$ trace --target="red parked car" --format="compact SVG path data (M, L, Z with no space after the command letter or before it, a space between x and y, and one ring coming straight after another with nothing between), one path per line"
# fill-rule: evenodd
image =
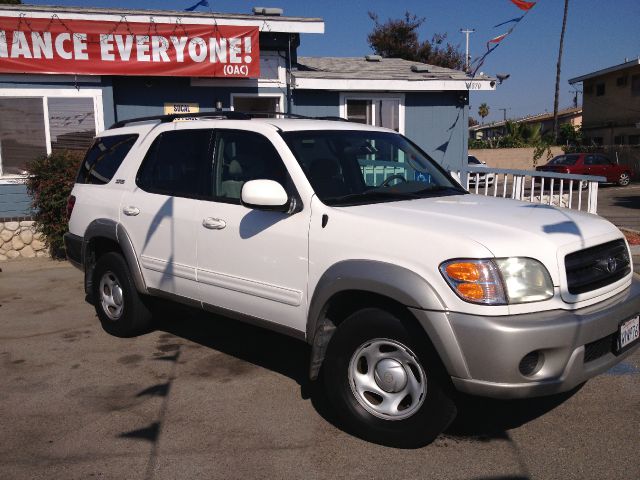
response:
M624 166L614 163L606 155L595 153L574 153L557 156L545 165L536 167L536 171L542 171L583 175L603 176L607 178L607 183L616 183L621 186L626 186L630 183L632 172L628 166Z

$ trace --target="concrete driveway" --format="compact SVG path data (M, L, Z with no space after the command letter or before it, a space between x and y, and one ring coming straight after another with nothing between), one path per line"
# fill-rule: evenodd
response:
M117 339L102 332L91 306L83 301L82 274L65 263L37 260L3 264L0 276L0 426L0 479L87 479L91 478L138 479L358 478L445 479L640 479L640 352L613 370L587 383L582 389L562 397L523 402L500 402L465 399L458 421L432 445L418 450L397 450L367 443L344 432L318 390L306 381L308 350L306 344L253 327L180 308L165 310L157 331L134 339Z

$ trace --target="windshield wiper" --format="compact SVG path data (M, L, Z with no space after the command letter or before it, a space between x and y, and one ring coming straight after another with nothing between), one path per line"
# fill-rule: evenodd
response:
M324 198L324 202L335 203L341 203L359 199L369 199L377 197L384 199L390 198L391 197L401 199L413 199L420 198L420 196L413 192L401 192L385 189L383 190L373 189L358 193L349 194L342 196Z
M452 186L445 186L437 185L422 189L415 192L414 193L419 196L422 196L426 194L437 193L448 192L463 193L467 192L458 187Z

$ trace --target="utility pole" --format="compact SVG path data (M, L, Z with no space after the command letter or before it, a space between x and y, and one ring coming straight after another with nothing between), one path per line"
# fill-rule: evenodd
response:
M558 137L559 131L558 113L559 93L560 83L561 67L563 50L564 38L565 34L567 17L569 0L564 0L564 9L561 33L560 38L558 58L557 65L555 90L553 120L553 132L554 142L556 142Z
M465 63L465 72L469 72L470 63L469 46L469 36L470 34L475 32L475 29L460 29L461 33L465 34L466 38Z

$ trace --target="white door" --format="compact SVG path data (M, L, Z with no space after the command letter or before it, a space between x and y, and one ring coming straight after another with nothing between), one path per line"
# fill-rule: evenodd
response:
M196 241L197 211L200 199L206 196L207 188L210 192L212 156L211 146L212 130L196 129L192 130L171 130L160 133L151 146L136 176L136 188L123 197L121 207L122 211L121 220L132 240L141 264L147 287L195 299L199 298L196 280Z
M240 193L243 182L255 179L270 179L280 182L292 196L295 192L284 165L272 143L264 136L254 132L221 129L216 131L214 167L214 201L201 201L199 210L201 222L197 235L198 266L197 271L201 299L206 304L277 322L281 325L304 332L306 325L306 295L308 252L309 207L292 214L254 210L240 206Z

